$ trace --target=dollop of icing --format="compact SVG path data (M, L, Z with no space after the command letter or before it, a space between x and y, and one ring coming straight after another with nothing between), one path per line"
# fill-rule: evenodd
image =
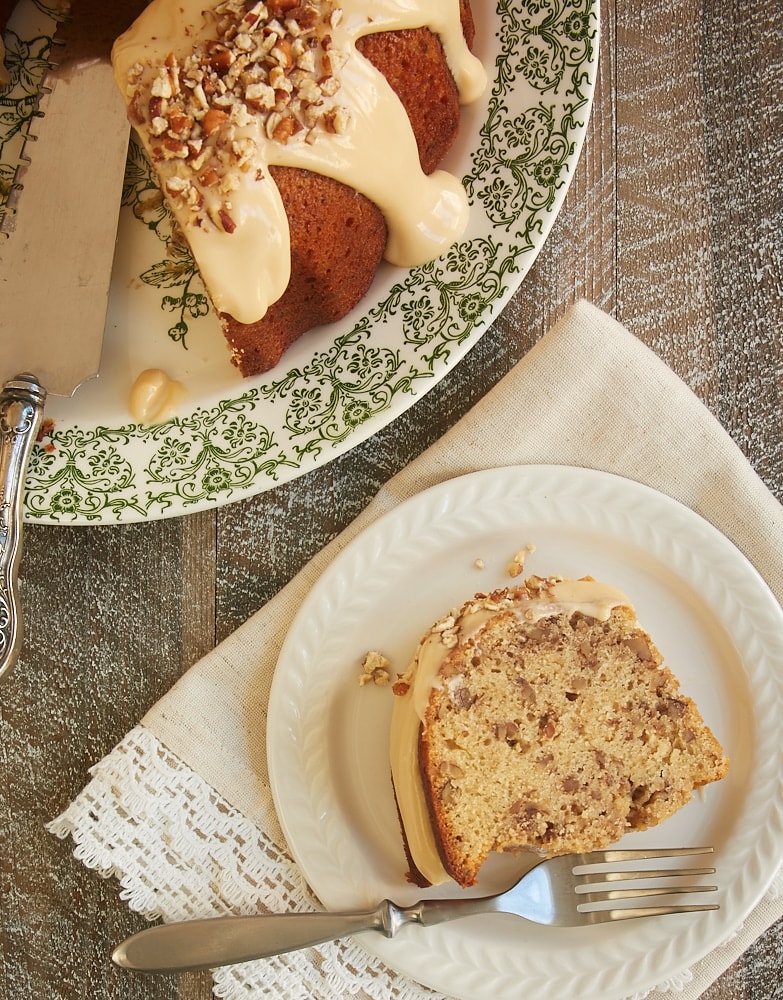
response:
M149 424L162 423L176 416L180 405L187 395L184 386L179 382L171 378L163 370L155 368L142 371L135 380L129 394L129 408L132 416L138 423Z

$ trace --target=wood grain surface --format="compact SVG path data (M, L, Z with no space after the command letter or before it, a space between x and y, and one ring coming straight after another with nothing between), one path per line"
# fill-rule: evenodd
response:
M184 518L117 527L27 527L21 585L28 634L21 660L0 691L0 997L16 1000L207 1000L213 995L208 974L147 978L118 971L108 959L113 946L145 923L121 901L116 880L99 878L72 858L72 844L51 837L43 827L85 786L89 766L110 750L187 668L264 604L308 559L358 514L384 482L442 434L509 369L576 299L584 296L611 313L660 355L697 393L733 437L772 492L783 501L783 6L780 1L604 0L598 86L586 144L563 210L537 263L499 320L462 364L391 426L322 469L249 500ZM780 999L783 927L778 923L705 992L707 1000Z

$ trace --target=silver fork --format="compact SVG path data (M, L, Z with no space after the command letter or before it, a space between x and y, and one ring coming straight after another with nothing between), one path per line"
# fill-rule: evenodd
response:
M555 926L578 926L648 916L719 909L717 904L680 904L668 901L662 905L606 907L604 903L686 893L715 891L717 887L698 883L683 884L678 880L714 874L715 868L604 869L600 866L713 853L711 846L673 849L608 850L554 858L536 864L510 890L490 896L423 900L403 908L386 899L373 910L358 912L318 912L219 917L153 926L126 939L113 953L112 960L121 967L144 972L173 972L210 968L273 956L372 929L392 938L402 926L411 923L427 926L487 912L511 913L540 924ZM641 887L609 888L618 882L664 878L667 884Z

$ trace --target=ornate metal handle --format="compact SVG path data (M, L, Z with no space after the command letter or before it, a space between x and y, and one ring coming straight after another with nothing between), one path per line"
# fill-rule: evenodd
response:
M29 458L40 428L47 391L31 375L25 373L5 383L0 394L0 679L16 662L21 644L22 632L18 590L18 570L21 553L23 489Z

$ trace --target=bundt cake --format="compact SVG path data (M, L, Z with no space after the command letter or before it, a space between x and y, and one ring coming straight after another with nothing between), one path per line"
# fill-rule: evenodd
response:
M113 44L118 35L125 30L144 9L147 0L125 0L120 4L109 4L104 0L69 0L64 9L68 15L57 25L50 57L53 63L70 71L98 62L106 63L110 60Z
M391 743L392 777L410 865L409 879L422 887L452 879L465 888L475 883L479 869L491 852L530 850L546 857L602 849L629 832L658 824L690 801L694 789L725 776L729 765L722 749L638 622L629 600L619 591L588 578L577 581L531 577L523 585L477 596L436 624L422 640L409 669L396 684Z
M459 180L437 168L457 134L461 104L479 97L486 74L469 50L474 30L469 0L435 3L430 0L155 0L115 43L113 57L116 78L128 104L130 121L140 136L167 201L193 253L239 370L246 376L266 372L307 329L342 318L366 294L382 258L404 267L434 260L460 237L467 222L467 198Z

